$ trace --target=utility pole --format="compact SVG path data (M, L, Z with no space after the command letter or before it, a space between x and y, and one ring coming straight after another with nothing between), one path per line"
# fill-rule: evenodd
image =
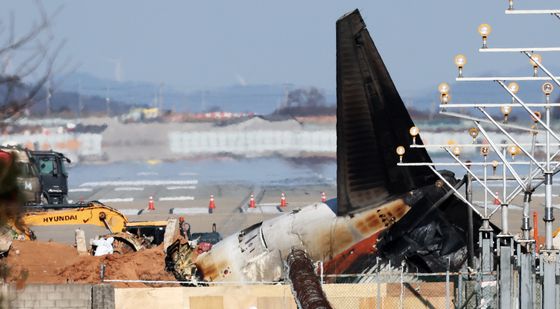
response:
M164 86L164 83L160 83L159 85L158 92L158 101L157 99L158 104L157 106L160 114L163 108L163 97L162 90Z
M82 93L81 83L81 79L78 84L78 105L77 118L80 119L82 115L82 98L81 91Z
M106 116L109 117L110 117L111 113L110 106L109 89L110 88L106 87L106 94L105 98L106 108Z
M46 86L46 92L47 90L46 99L46 117L49 118L50 118L51 114L51 82L50 77L47 81Z

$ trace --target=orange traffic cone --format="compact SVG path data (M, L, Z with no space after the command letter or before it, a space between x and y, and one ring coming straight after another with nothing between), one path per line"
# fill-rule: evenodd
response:
M251 194L249 204L249 208L255 208L256 206L254 196L254 194Z
M212 195L210 195L210 197L208 209L210 214L212 214L214 210L216 207L214 199L214 196Z
M321 192L321 201L322 203L326 203L326 201L327 201L325 192Z
M280 207L286 207L287 204L285 194L286 193L282 192L281 195Z
M155 210L155 208L154 201L152 196L150 196L149 199L148 206L148 210L151 211Z
M496 196L498 196L494 199L493 204L496 205L501 205L501 202L499 198L498 199L499 194L500 193L496 192Z

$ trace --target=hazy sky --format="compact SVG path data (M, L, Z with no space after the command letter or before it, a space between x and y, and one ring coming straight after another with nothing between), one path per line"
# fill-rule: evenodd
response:
M541 46L553 46L558 42L547 42L546 36L559 38L560 20L550 16L505 16L506 0L493 0L358 1L294 0L271 1L255 0L223 0L201 1L173 0L164 1L132 0L112 0L78 1L49 0L43 2L50 13L63 4L63 9L54 21L53 34L59 39L67 39L63 54L80 65L79 70L99 77L139 81L161 82L186 91L201 88L211 88L241 83L253 84L288 83L319 86L331 93L335 91L335 21L346 12L358 7L394 79L403 96L415 95L418 91L436 87L440 81L453 79L457 73L452 59L457 52L465 53L469 59L464 75L481 74L490 70L508 71L508 67L516 68L529 67L526 57L518 54L508 56L480 54L476 51L482 42L476 30L480 22L488 22L494 27L488 45L498 47ZM6 19L12 10L16 18L16 28L21 31L28 29L38 13L31 0L2 0L0 7L0 18ZM519 8L554 8L546 6L548 0L517 1ZM550 54L544 54L544 64L559 60ZM115 61L120 62L120 69L116 69Z

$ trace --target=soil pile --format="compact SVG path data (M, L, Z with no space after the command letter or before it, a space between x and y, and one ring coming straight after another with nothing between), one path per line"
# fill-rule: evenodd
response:
M96 283L100 281L100 268L103 263L105 266L105 279L132 280L162 280L175 281L173 275L165 271L165 256L161 244L160 246L135 252L119 255L117 254L100 257L85 257L72 264L58 269L58 275L63 278L71 282L85 282ZM115 283L114 285L120 287L144 287L148 285L141 283ZM152 283L150 286L155 287Z
M119 255L109 255L100 257L88 256L80 256L74 247L52 242L20 241L14 241L7 257L0 261L6 265L5 276L9 282L24 283L100 283L100 265L105 264L105 279L138 280L175 280L173 276L164 270L164 254L161 245L155 248ZM116 287L146 287L144 283L115 283Z

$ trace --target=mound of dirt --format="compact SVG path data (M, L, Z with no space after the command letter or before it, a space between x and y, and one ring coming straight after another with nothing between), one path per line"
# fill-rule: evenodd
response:
M164 254L161 246L136 252L119 255L109 255L100 257L88 256L79 256L75 248L67 245L51 242L23 241L14 241L7 257L1 260L7 267L6 275L9 282L23 283L100 283L100 265L105 264L105 279L138 280L175 280L173 276L164 270ZM146 287L144 283L115 283L116 287Z
M89 282L94 283L100 281L100 272L101 264L105 264L105 279L134 280L175 280L172 274L166 272L164 268L165 264L165 256L161 246L153 248L121 255L109 255L101 257L88 257L58 270L58 275L63 278L71 282ZM115 283L114 285L120 287L145 287L145 283Z

